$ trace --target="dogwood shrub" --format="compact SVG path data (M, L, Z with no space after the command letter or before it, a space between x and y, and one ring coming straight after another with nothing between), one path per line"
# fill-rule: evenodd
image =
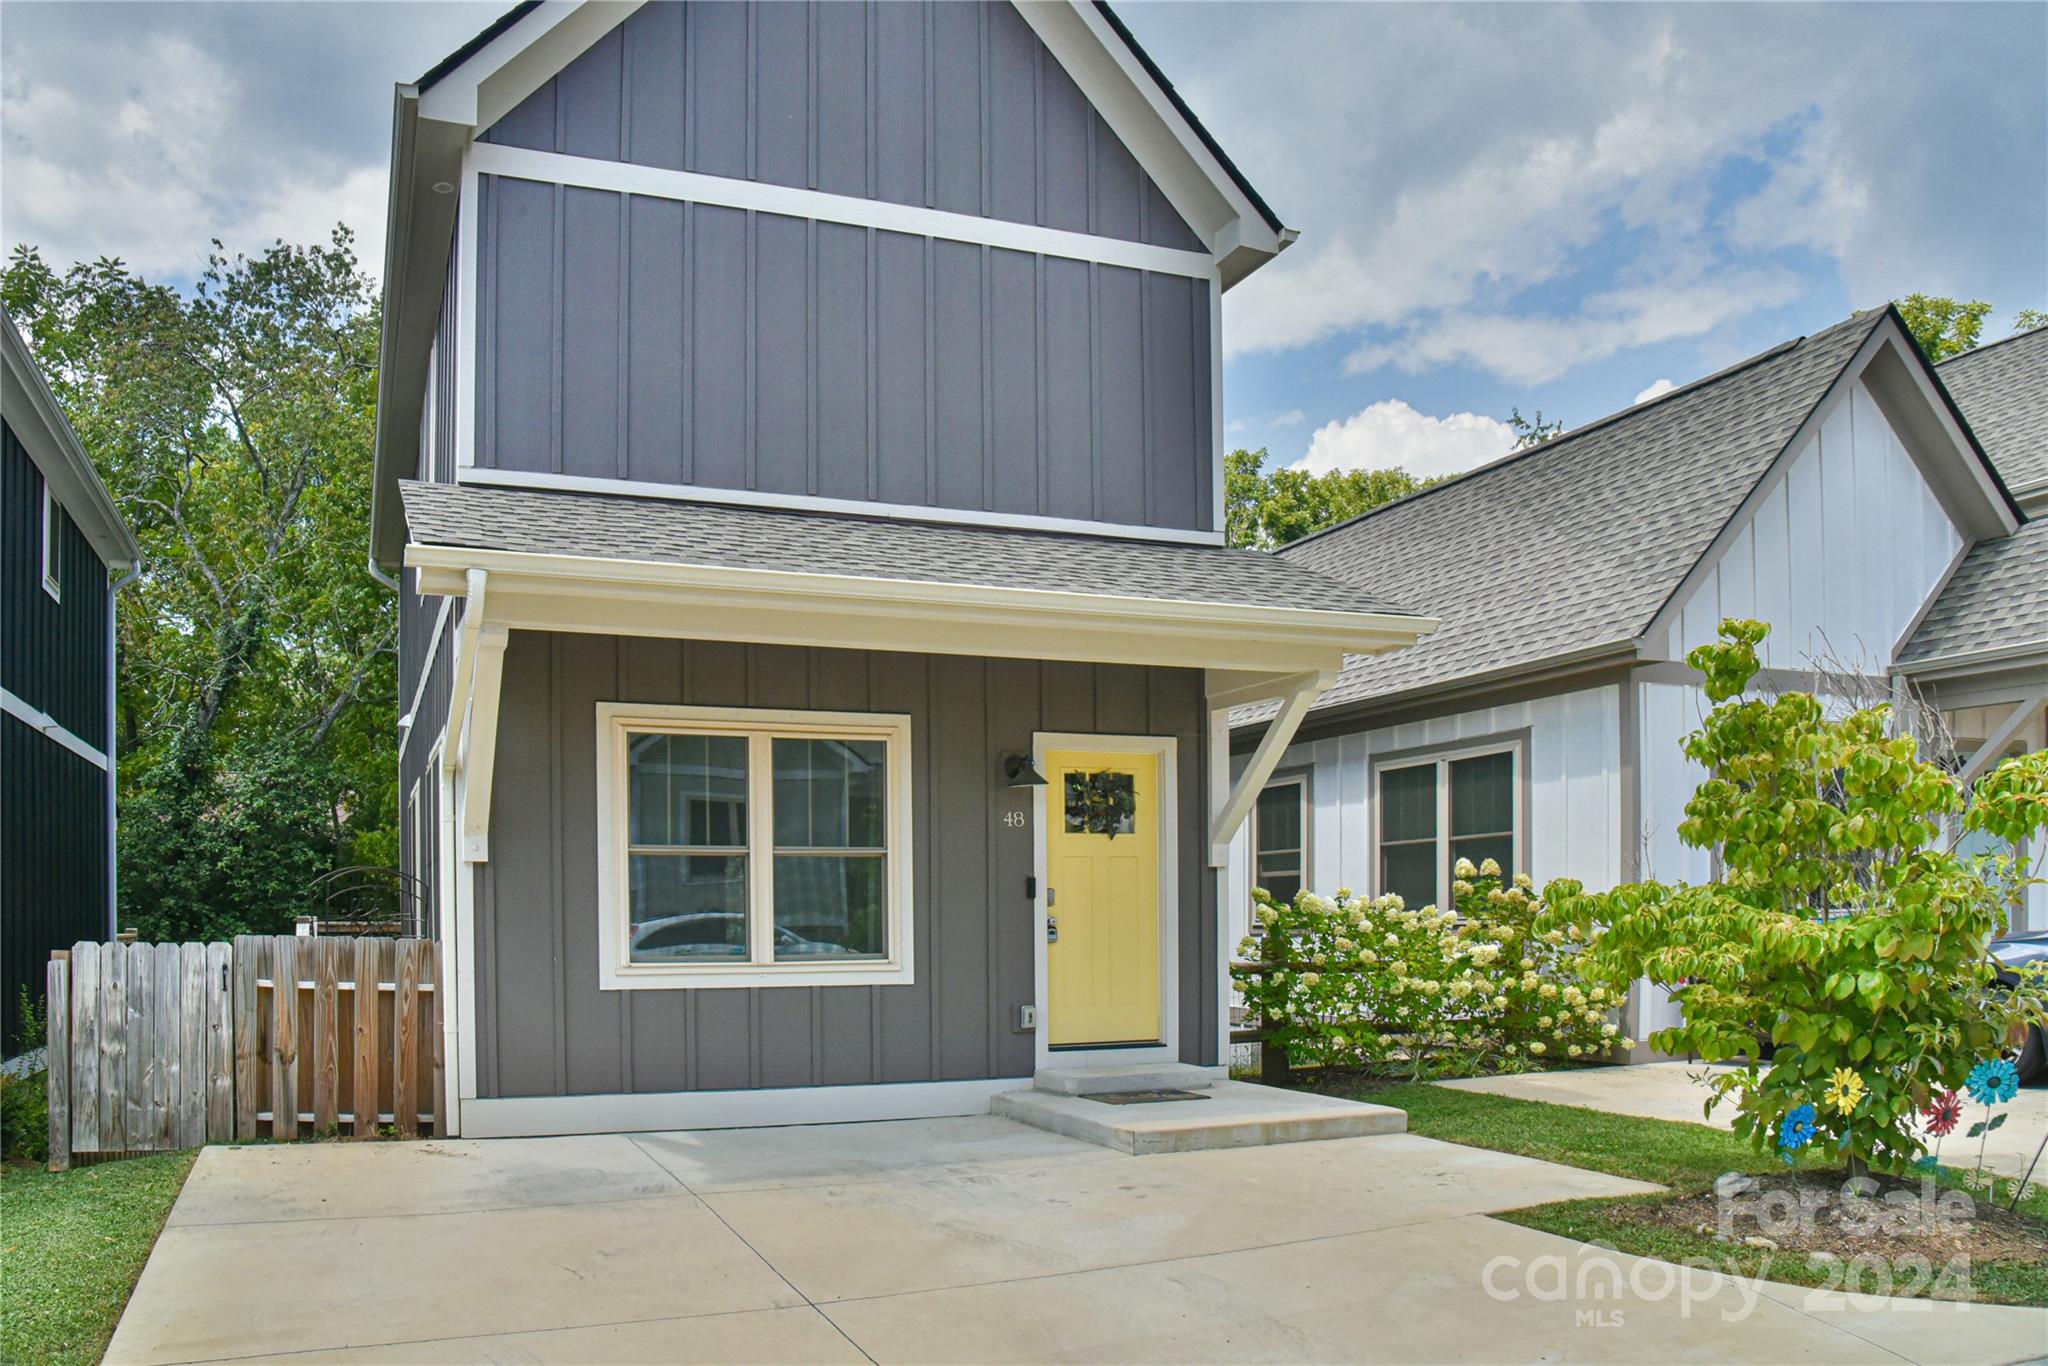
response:
M1609 986L1583 984L1574 969L1583 935L1577 928L1537 929L1543 906L1525 874L1504 883L1497 864L1460 861L1455 870L1455 911L1428 906L1411 910L1395 895L1360 901L1346 888L1329 898L1305 890L1291 902L1277 902L1262 889L1254 891L1263 937L1248 937L1239 947L1241 957L1265 959L1266 967L1239 974L1245 1003L1266 1023L1269 1038L1296 1065L1365 1066L1404 1057L1416 1071L1519 1067L1607 1055L1615 1046L1632 1046L1611 1017L1623 998Z
M1547 886L1548 923L1597 935L1578 966L1612 988L1640 977L1671 990L1683 1007L1683 1023L1651 1036L1662 1051L1747 1062L1718 1076L1708 1108L1732 1096L1737 1133L1791 1161L1808 1146L1834 1159L1897 1171L1922 1153L1913 1123L2033 1020L2048 1018L2037 987L1994 992L1987 942L2006 926L2005 908L2028 880L2010 857L1961 853L1955 827L2014 843L2048 829L2048 752L2008 760L1966 793L1950 773L1920 757L1913 737L1892 734L1886 705L1831 719L1817 698L1797 692L1767 700L1745 697L1768 627L1755 621L1723 621L1718 642L1690 652L1713 708L1684 751L1707 771L1678 830L1688 846L1719 851L1721 876L1705 886L1644 882L1593 895L1564 880ZM1768 1062L1757 1058L1761 1036L1777 1046Z

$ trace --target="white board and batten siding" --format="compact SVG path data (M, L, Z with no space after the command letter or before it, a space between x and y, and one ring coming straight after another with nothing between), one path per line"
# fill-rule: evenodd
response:
M1277 772L1311 770L1307 887L1326 896L1343 886L1364 897L1378 892L1374 853L1377 809L1369 784L1374 757L1527 733L1523 847L1528 850L1531 876L1539 883L1561 876L1575 877L1597 891L1619 882L1623 833L1619 828L1621 781L1620 692L1610 685L1299 743L1289 748ZM1232 945L1247 933L1251 895L1250 821L1232 843L1226 890ZM1237 755L1233 767L1241 769L1248 756Z
M1819 657L1862 672L1882 675L1892 663L1894 647L1964 549L1964 539L1861 380L1795 452L1788 467L1685 599L1662 643L1672 660L1682 660L1690 649L1713 640L1723 617L1754 618L1772 625L1762 661L1769 668L1800 669Z

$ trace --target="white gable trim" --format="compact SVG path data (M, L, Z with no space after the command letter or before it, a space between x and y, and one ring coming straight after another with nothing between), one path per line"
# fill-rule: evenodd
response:
M419 94L419 117L481 130L496 122L639 8L642 0L547 0Z
M1663 651L1688 605L1773 492L1785 481L1794 463L1828 419L1865 381L1881 412L1965 542L2011 534L2019 526L2011 508L1989 477L1983 458L1929 383L1914 340L1889 316L1879 322L1665 602L1642 633L1647 652Z
M1177 210L1220 261L1226 262L1225 289L1290 244L1297 234L1274 229L1094 5L1084 0L1017 0L1016 9Z

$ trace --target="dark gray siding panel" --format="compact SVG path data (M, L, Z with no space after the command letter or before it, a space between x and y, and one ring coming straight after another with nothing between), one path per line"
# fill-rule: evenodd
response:
M60 506L56 521L59 597L53 600L42 586L42 476L12 429L0 423L0 446L4 446L4 469L0 469L0 491L4 497L4 526L0 530L0 576L5 580L0 595L0 686L47 714L80 740L104 752L107 747L107 572L82 530ZM33 789L9 788L9 794Z
M1009 2L737 3L730 0L646 5L484 133L484 141L807 188L1200 250L1197 238Z
M108 931L107 778L105 771L9 714L0 715L0 777L6 796L0 803L0 988L9 1007L0 1023L0 1051L11 1057L20 1043L18 1002L24 989L33 1002L44 999L48 954L82 940L103 940Z
M1185 529L1214 529L1208 282L855 226L485 176L480 267L487 307L478 362L479 466Z
M1182 1052L1191 1061L1215 1061L1215 877L1202 863L1203 721L1199 676L1184 671L515 632L507 653L490 860L479 882L478 1001L480 1092L491 1097L855 1084L1016 1076L1032 1070L1033 1037L1012 1029L1017 1006L1032 1000L1035 915L1023 894L1032 859L1031 829L1004 828L999 816L1031 799L1000 784L1000 756L1028 748L1034 729L1174 735L1179 741ZM917 981L907 986L605 992L596 989L595 705L610 700L895 712L912 716Z

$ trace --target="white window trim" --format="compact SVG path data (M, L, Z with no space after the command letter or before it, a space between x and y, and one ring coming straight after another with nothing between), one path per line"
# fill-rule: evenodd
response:
M52 600L61 603L61 551L59 515L61 511L46 478L41 480L41 587Z
M1261 791L1261 795L1277 787L1292 785L1298 789L1297 798L1300 806L1299 877L1301 887L1305 890L1311 887L1311 849L1313 810L1311 799L1312 770L1299 769L1276 773ZM1265 851L1259 829L1258 804L1254 801L1250 821L1251 833L1248 893L1260 885L1260 860ZM1252 933L1260 933L1263 929L1254 915L1251 924Z
M914 983L914 884L911 719L899 714L601 703L597 705L598 964L601 990L896 985ZM748 914L751 942L762 947L773 944L773 771L770 747L774 738L832 737L882 739L888 744L887 914L889 958L841 964L798 963L636 963L631 960L627 800L630 775L627 734L661 732L744 736L750 740L748 806Z
M1381 855L1383 817L1382 780L1385 773L1427 766L1436 768L1436 906L1450 910L1452 903L1449 846L1451 842L1449 764L1459 760L1504 753L1512 755L1513 767L1510 782L1513 811L1512 839L1517 867L1503 870L1504 874L1527 872L1529 842L1527 798L1528 758L1526 738L1515 736L1392 754L1372 761L1369 774L1369 880L1374 896L1385 894Z

